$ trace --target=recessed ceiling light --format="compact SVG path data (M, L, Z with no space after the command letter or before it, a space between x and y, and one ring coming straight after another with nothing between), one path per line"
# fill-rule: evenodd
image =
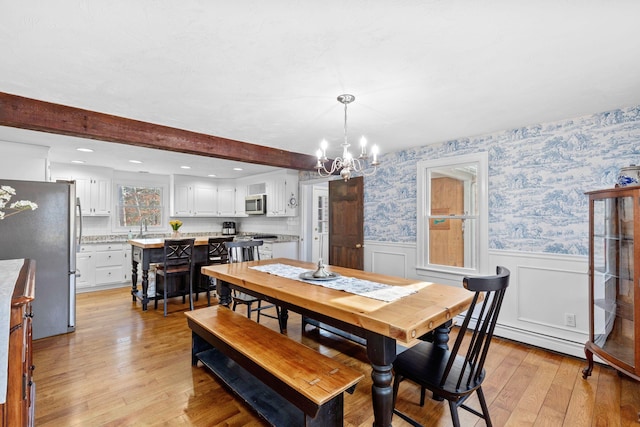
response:
M206 176L210 177L216 177L216 175L214 174L210 174Z
M94 150L89 148L78 148L75 150L79 151L84 152L94 152Z
M233 170L236 171L242 171L243 169L238 167L234 167Z
M82 160L73 160L70 162L78 164L83 164L86 162Z
M189 166L181 166L182 169L191 169L191 167Z
M135 160L129 160L130 163L139 164L143 163L141 162L143 161Z

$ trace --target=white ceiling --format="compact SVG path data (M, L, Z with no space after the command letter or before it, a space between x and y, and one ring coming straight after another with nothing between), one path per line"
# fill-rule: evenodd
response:
M317 2L294 0L181 0L99 0L15 1L0 0L0 91L38 99L312 155L323 137L329 140L337 156L343 132L343 107L335 98L345 92L356 96L348 111L349 139L355 143L361 134L385 152L640 104L640 38L637 33L640 2L632 0L483 0L326 0ZM86 156L88 162L123 169L167 173L178 167L175 154L128 151L120 144L99 145L98 155ZM71 139L0 127L0 139L53 145L52 160L67 161L78 154L62 151ZM204 157L193 174L225 169ZM143 156L144 165L130 165L123 161L134 155Z

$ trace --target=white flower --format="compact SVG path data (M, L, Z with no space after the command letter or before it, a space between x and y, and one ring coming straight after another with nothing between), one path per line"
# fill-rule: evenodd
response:
M11 204L8 209L15 211L13 212L6 213L1 209L5 209L9 200L10 200L12 196L16 195L15 189L9 186L0 186L0 221L7 217L25 210L34 210L38 208L38 205L35 203L27 200L23 200L17 201Z
M29 209L33 210L37 209L38 205L36 203L26 200L21 200L16 202L15 202L10 205L10 208L15 209L21 210L25 210Z

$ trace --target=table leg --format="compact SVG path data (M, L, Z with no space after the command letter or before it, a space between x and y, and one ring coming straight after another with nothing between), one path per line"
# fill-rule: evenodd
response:
M132 282L132 290L131 290L133 302L136 302L137 286L137 281L138 277L137 276L138 262L133 259L133 256L132 259L132 276L131 274Z
M146 268L142 267L142 307L143 311L147 311L148 297L148 271L149 273L148 267Z
M444 349L444 350L448 350L448 344L449 336L453 323L451 319L443 324L435 328L434 333L434 345Z
M371 333L366 333L367 347L367 355L372 367L372 372L371 376L373 381L371 390L374 415L374 427L391 427L391 423L393 412L392 369L392 364L396 357L396 343L394 339L377 334Z
M285 334L286 334L289 315L288 314L288 309L283 307L280 307L279 312L279 317L278 322L279 320L280 330Z

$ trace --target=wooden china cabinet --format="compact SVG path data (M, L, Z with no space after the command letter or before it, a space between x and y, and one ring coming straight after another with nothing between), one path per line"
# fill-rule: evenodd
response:
M640 309L640 291L635 288L640 285L640 186L629 186L585 193L589 196L589 279L590 325L589 340L585 345L585 352L589 365L583 369L583 378L590 376L593 368L593 354L620 372L640 381L640 322L635 321Z
M24 260L8 260L7 262L16 261L19 268L14 271L18 274L7 277L0 277L3 286L13 286L13 291L11 299L10 318L7 326L9 330L7 346L7 365L6 398L4 403L0 404L0 427L7 427L34 426L35 392L35 385L32 379L32 374L34 368L32 358L32 304L35 294L35 261L26 259Z

